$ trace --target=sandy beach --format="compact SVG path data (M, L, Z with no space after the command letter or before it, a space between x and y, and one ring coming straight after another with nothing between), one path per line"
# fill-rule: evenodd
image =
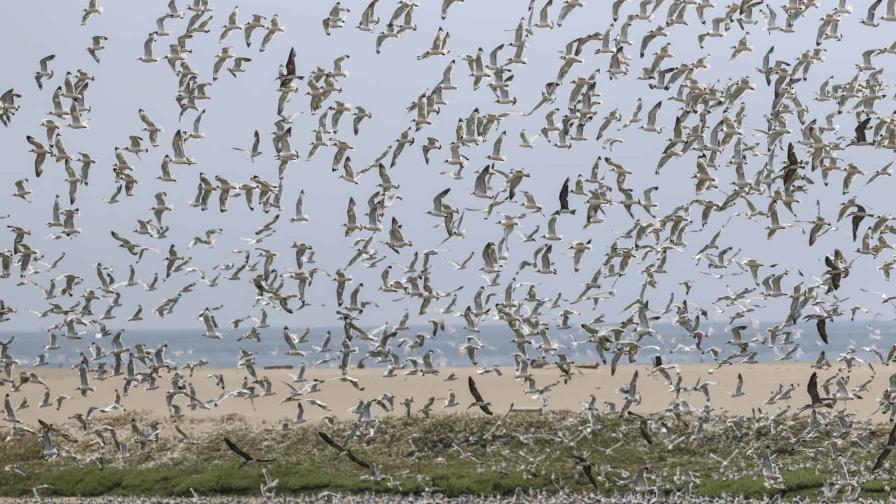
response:
M292 382L292 369L258 369L258 376L270 378L273 395L249 399L231 397L208 409L188 409L189 399L182 396L175 399L184 418L214 425L220 419L226 417L258 425L277 423L293 419L297 410L295 402L282 403L291 391L285 383L301 388L313 380L324 380L318 391L302 397L323 402L328 411L305 402L304 418L311 423L330 415L344 420L356 416L351 411L360 400L369 400L385 394L394 394L394 411L387 413L377 406L372 409L374 415L405 414L404 399L413 397L412 413L417 414L430 397L436 397L431 414L463 411L472 400L467 384L467 376L473 375L484 398L492 403L495 411L506 411L511 404L520 409L543 408L542 400L527 393L525 386L514 378L513 369L505 368L500 376L495 373L478 375L475 368L442 368L438 375L382 377L383 369L352 369L351 377L357 379L361 390L339 379L339 371L334 369L308 369L303 383ZM706 400L703 392L692 390L698 381L708 384L713 413L731 415L750 414L755 407L774 414L788 407L793 412L809 402L805 386L814 369L804 363L765 363L750 365L727 366L714 370L707 364L680 365L682 397L695 409L705 408ZM546 393L548 410L580 410L593 393L599 409L606 410L610 401L620 408L624 400L618 389L630 382L634 373L639 372L638 391L643 401L631 409L640 413L653 413L667 406L675 397L665 379L645 365L619 366L615 376L611 376L609 367L582 369L569 383L563 384L556 368L532 370L538 389L560 381ZM32 426L39 419L64 424L75 413L86 414L89 407L104 408L113 403L116 389L121 390L123 382L120 376L90 382L97 390L83 397L75 389L78 383L77 370L41 368L32 370L49 386L51 401L61 394L72 396L57 411L56 404L39 409L44 392L43 385L30 383L11 393L12 403L17 407L25 396L30 406L15 411L19 419ZM862 419L886 420L886 415L875 413L877 401L887 387L890 374L886 367L879 367L875 376L867 365L859 365L847 373L846 368L819 370L819 386L838 374L847 378L850 391L871 380L855 400L838 402L837 408L844 407ZM127 415L138 412L153 418L163 419L171 417L165 398L170 375L163 375L156 390L148 391L137 385L122 400L125 411L105 413L98 411L93 413L95 419L104 415ZM223 374L227 391L239 388L247 372L241 369L197 369L191 378L188 370L181 371L203 402L220 397L222 392L208 375ZM790 398L767 403L778 390L781 383L795 386ZM743 396L732 397L739 373L743 376ZM444 408L445 399L453 389L458 406ZM837 380L830 380L830 394L835 394Z

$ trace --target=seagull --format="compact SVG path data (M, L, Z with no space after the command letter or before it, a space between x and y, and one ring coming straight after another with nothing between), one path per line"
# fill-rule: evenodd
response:
M239 9L236 5L228 16L226 24L222 27L223 31L219 37L219 43L223 43L226 38L234 31L241 30L244 28L240 25L238 20L239 14Z
M264 52L268 45L277 34L285 32L285 27L281 25L277 14L274 14L271 18L267 27L260 46L259 51Z
M138 116L145 126L142 130L148 133L150 143L153 147L157 147L159 144L159 134L165 131L157 125L142 108L138 110Z
M6 422L16 424L20 424L21 422L16 416L15 410L12 405L10 398L10 394L6 393L4 400L4 415L3 420Z
M519 147L531 149L534 148L534 141L541 135L537 134L531 137L528 137L524 129L519 132L520 142Z
M34 168L36 177L40 177L43 172L43 165L47 156L53 154L51 150L47 148L33 137L26 135L26 139L33 148L29 151L35 154Z
M739 397L744 395L743 388L743 377L741 373L738 373L736 386L734 391L729 393L730 397Z
M30 202L27 197L33 192L26 187L28 180L26 177L25 179L20 179L14 182L16 192L12 193L12 196L22 199L23 201Z
M98 0L88 0L88 6L83 10L83 14L81 20L81 25L85 26L92 16L102 14L104 8L98 5Z
M54 75L53 71L49 69L49 63L55 59L55 54L51 54L40 59L39 62L40 69L35 74L35 80L39 89L42 90L44 80L52 79Z
M96 390L96 388L90 385L88 375L88 370L86 365L82 363L79 367L79 377L80 385L74 389L80 392L82 397L86 397L88 393Z
M304 200L305 194L304 190L300 190L300 191L297 197L295 208L295 215L290 220L290 222L309 222L310 220L309 216L305 213L304 208Z
M144 48L143 55L139 58L137 60L144 63L158 63L160 58L153 56L153 47L159 36L159 32L155 31L149 33L144 43Z
M98 56L98 52L106 48L104 44L108 37L101 35L96 35L92 37L92 44L86 49L91 56L96 62L96 63L100 63L100 60Z
M885 165L881 168L874 172L868 179L865 183L866 186L870 185L874 181L881 177L888 177L892 176L892 166L895 161L890 161Z
M247 152L248 157L253 163L255 158L261 155L263 153L259 150L260 142L260 136L258 130L255 130L253 136L254 140L252 145L248 152L244 149L235 147L232 148L238 151Z
M251 38L252 34L256 29L261 28L267 29L267 25L263 22L267 17L256 14L252 14L252 19L243 25L243 31L246 44L247 47L251 47Z

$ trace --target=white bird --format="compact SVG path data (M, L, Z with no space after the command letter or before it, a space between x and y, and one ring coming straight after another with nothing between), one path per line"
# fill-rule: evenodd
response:
M80 392L82 397L86 397L88 393L96 390L95 387L91 386L89 382L88 371L87 366L82 363L79 367L79 377L80 385L74 389Z
M106 48L104 44L108 37L101 35L96 35L92 37L92 44L86 49L91 56L96 62L96 63L100 63L98 52Z
M31 190L27 188L26 183L28 182L28 178L16 180L14 183L16 190L11 196L16 197L28 202L30 202L27 197L32 194Z
M54 75L53 71L49 69L49 62L55 59L55 54L51 54L47 56L40 59L39 62L40 69L35 73L35 80L39 89L43 89L43 80L48 79L52 79Z
M3 420L10 423L17 424L22 423L16 416L15 410L12 405L10 398L10 394L6 393L4 400L4 416Z
M158 32L154 31L149 33L144 43L143 55L137 60L144 63L158 63L160 58L153 56L153 47L158 37Z
M260 147L260 136L258 130L254 130L253 141L251 148L248 150L236 147L233 147L233 149L238 151L247 152L247 155L250 161L253 162L255 158L263 154L259 149Z
M290 222L309 222L310 220L309 216L305 213L304 208L304 200L305 194L304 190L300 190L299 194L298 194L295 206L295 214L290 220Z
M519 134L520 142L519 146L522 148L530 148L528 149L534 148L534 143L536 139L541 135L537 134L533 135L535 136L529 137L526 134L525 129L522 129Z
M102 14L104 8L98 5L98 0L88 0L88 5L83 11L81 22L82 26L86 25L89 20L92 16Z

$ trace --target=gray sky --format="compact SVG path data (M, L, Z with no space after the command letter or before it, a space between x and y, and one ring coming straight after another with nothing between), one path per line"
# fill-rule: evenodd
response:
M351 143L354 168L364 167L406 128L414 117L403 110L421 93L437 84L448 61L457 58L452 81L461 89L444 94L449 104L421 131L391 173L402 197L385 213L384 226L396 215L414 246L397 255L380 245L388 261L371 270L355 264L350 273L366 285L361 298L379 303L363 314L364 325L398 321L405 308L415 314L419 301L393 302L394 296L375 291L384 264L407 264L414 250L438 247L444 235L440 219L425 215L436 192L451 187L447 201L456 207L480 207L485 203L470 196L476 171L483 167L497 132L507 129L502 169L524 168L532 175L519 189L530 191L548 211L555 210L562 179L588 173L596 156L610 156L633 173L627 182L638 197L647 186L662 187L654 196L662 215L694 198L695 152L670 162L659 177L653 175L657 159L669 137L679 105L669 101L659 113L660 135L614 125L607 134L624 140L610 151L593 140L598 124L614 108L627 120L638 97L643 98L642 120L655 101L669 97L636 77L652 57L638 58L641 36L664 20L665 5L651 22L634 23L626 53L633 59L629 75L612 81L608 77L609 56L592 54L600 43L592 42L565 80L555 105L564 110L573 79L599 70L598 87L604 101L586 132L591 139L568 150L552 148L540 137L534 150L519 149L518 131L534 135L543 125L547 106L530 116L520 116L536 102L545 83L555 78L564 44L577 37L606 29L611 21L609 3L595 1L574 12L561 29L535 30L526 52L528 65L514 66L511 93L520 100L515 108L498 105L486 84L475 92L461 55L512 41L514 26L526 13L528 2L470 0L452 7L446 21L439 20L439 1L423 0L414 17L418 29L386 42L381 55L374 54L375 35L354 29L367 2L342 2L352 9L345 27L326 37L320 25L331 3L257 1L241 6L241 24L252 14L278 15L286 30L259 54L260 32L249 49L237 31L227 41L237 55L253 58L237 80L225 73L211 87L201 128L207 138L188 142L187 151L199 164L173 167L179 182L166 184L155 179L176 128L192 129L193 112L178 123L177 78L166 63L144 64L136 61L166 2L104 2L104 13L79 26L82 2L38 1L10 5L11 21L0 34L0 44L7 48L1 85L24 95L10 127L0 129L0 151L6 153L0 169L11 193L13 180L27 177L34 192L30 202L0 197L0 215L13 215L2 223L30 227L30 243L51 260L66 250L67 257L53 274L76 273L85 279L83 288L97 285L93 267L97 260L115 268L116 281L125 281L131 257L108 236L110 229L164 252L172 242L200 268L241 259L230 252L272 215L249 211L241 199L231 201L225 217L213 205L207 213L190 207L199 171L245 182L254 174L275 181L277 168L269 133L276 118L276 71L293 45L298 52L298 71L305 75L318 65L329 70L338 55L351 54L338 98L373 112L356 138L351 131L351 116L343 117L337 137ZM333 148L322 148L310 162L305 159L318 120L309 113L308 97L296 95L286 110L297 113L292 144L303 156L288 168L278 233L261 245L279 251L278 271L296 267L288 244L298 239L314 246L319 267L332 273L352 256L351 241L341 231L349 195L357 200L359 220L365 220L366 201L380 180L372 170L355 186L330 173ZM814 44L819 9L799 20L796 34L765 33L763 20L749 29L753 51L730 63L731 48L743 34L735 25L724 38L710 38L701 51L695 35L704 29L691 11L688 27L676 27L670 40L674 56L664 67L708 56L710 68L696 74L703 84L720 86L748 75L758 89L746 98L745 140L766 144L754 129L764 129L772 91L755 69L771 43L776 47L773 58L791 61ZM47 141L39 122L51 108L50 97L66 72L80 68L96 76L87 93L89 130L62 130L69 152L89 152L98 162L78 196L80 236L70 240L45 240L54 195L67 192L62 165L47 161L43 177L35 179L25 134ZM584 199L570 196L579 214L560 218L559 231L566 239L555 244L556 277L523 272L516 281L535 282L540 297L574 297L600 264L613 238L633 224L621 206L609 207L606 223L583 230ZM257 312L249 277L211 289L201 284L163 321L148 311L196 277L177 275L152 294L130 287L110 327L202 328L195 315L205 306L225 303L224 320ZM852 259L855 249L846 220L812 248L796 226L766 241L767 218L748 221L738 215L724 230L719 243L766 263L820 277L824 271L823 256L838 246ZM450 240L434 260L432 283L441 291L463 286L456 309L462 311L482 282L478 271L483 243L500 239L499 213L520 213L518 204L505 204L486 222L478 212L465 214L466 240ZM889 24L873 30L860 25L856 14L841 22L842 42L825 42L826 58L797 89L810 115L822 122L836 104L811 100L822 79L849 80L864 48L889 45ZM753 286L748 274L718 279L702 274L691 258L729 217L714 214L706 231L687 233L688 249L671 255L659 286L648 294L653 308L661 308L682 279L695 279L691 302L707 304L727 290ZM128 135L142 134L137 109L142 107L164 130L159 147L132 161L140 181L133 196L112 207L103 202L113 192L113 146L126 146ZM476 107L484 113L510 113L483 144L463 151L471 159L461 181L442 174L457 120ZM16 276L0 280L0 297L19 310L0 330L39 329L53 322L28 313L47 307L36 288L16 285ZM269 310L272 323L296 326L335 323L334 282L321 274L309 292L312 305L292 316ZM858 289L888 290L873 258L859 257L839 296L879 309L879 296ZM189 59L203 81L209 81L221 26L235 3L214 0L213 32L193 37ZM620 310L639 294L641 265L636 264L615 286L617 297L595 312L586 302L575 306L583 323L606 311L608 321L624 318ZM810 220L820 199L824 216L833 221L844 197L839 191L842 174L834 173L829 188L817 184L800 196L799 219ZM164 217L171 229L166 240L153 240L133 234L137 218L150 218L154 192L165 191L175 210ZM890 178L865 188L862 176L853 185L853 192L871 213L889 211ZM866 148L843 151L842 159L858 163L869 175L894 156ZM520 261L529 258L536 245L514 238L498 292L502 292ZM450 56L417 61L441 25L450 32ZM562 254L570 240L592 239L594 246L575 275L571 259ZM32 77L40 58L53 52L55 76L38 92ZM226 229L213 249L186 247L191 238L214 226ZM164 270L163 255L150 253L136 268L143 281ZM248 147L255 128L261 131L263 156L251 163L231 146ZM305 189L310 224L289 224L298 190ZM755 319L782 320L787 310L787 297L755 312ZM715 173L724 191L735 175L727 151ZM439 139L444 147L425 166L420 150L428 135ZM109 38L97 65L84 50L97 33ZM534 213L523 220L520 231L546 230L547 218ZM841 135L851 138L856 119L849 111L837 118ZM464 259L472 250L476 253L468 271L456 272L448 261ZM383 27L396 3L383 0L376 8ZM125 321L139 302L145 309L145 320L137 325ZM172 34L183 33L186 19L166 22ZM875 60L888 71L895 56L883 54ZM165 55L171 37L156 42L156 55ZM893 109L891 96L876 106L884 114ZM726 195L713 190L701 196L720 202ZM762 157L750 160L749 178L762 163ZM791 118L792 140L798 140L800 124ZM785 292L801 279L792 274L785 282ZM666 42L656 39L647 51L652 54ZM709 118L707 132L721 118L717 112ZM756 196L753 203L764 209L768 198ZM794 217L779 207L782 220L793 223ZM101 315L106 301L96 301L94 311ZM622 9L631 13L638 5L630 0ZM45 285L51 272L32 278ZM11 248L12 236L7 234L1 247ZM644 221L650 217L637 208L634 215ZM867 1L853 6L863 16ZM706 17L721 15L722 3ZM699 229L699 209L691 213Z

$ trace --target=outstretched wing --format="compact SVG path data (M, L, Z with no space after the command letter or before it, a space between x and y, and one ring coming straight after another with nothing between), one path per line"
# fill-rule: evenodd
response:
M477 402L483 402L482 397L471 375L468 379L468 385L470 392L476 401Z
M593 474L592 467L589 465L583 467L583 471L586 476L595 489L599 490L597 482Z
M563 184L559 195L559 199L561 207L561 210L568 210L569 208L568 198L569 190L569 185L570 179L567 177Z
M788 146L787 158L788 166L796 166L800 163L797 157L795 149L792 143L789 143Z
M484 404L485 402L478 390L478 389L471 375L468 379L468 383L470 391L477 403L479 403L479 407L482 411L488 415L493 415L488 405Z
M244 451L228 438L224 436L224 441L228 448L242 458L247 462L252 461L254 458Z
M322 431L318 432L320 438L327 444L335 449L340 452L346 451L345 448L340 445L332 439L329 435Z
M817 404L822 402L819 395L818 391L817 382L817 373L813 372L809 380L807 387L807 391L810 397L812 404Z
M858 123L854 131L856 135L856 141L862 143L866 142L866 136L865 132L869 125L872 117L868 116L862 121Z
M653 445L654 442L650 433L649 428L648 421L646 417L642 417L639 422L639 429L640 433L644 439L649 445Z
M358 465L366 469L370 470L371 468L370 464L364 461L359 458L351 451L347 449L346 453L349 459Z
M290 51L287 61L286 66L286 73L290 76L294 76L296 71L296 52L293 46Z
M877 471L883 464L892 451L893 450L894 442L896 442L896 424L894 424L893 428L892 428L888 437L887 444L883 449L876 461L873 467L872 471Z
M819 318L816 323L817 332L821 340L826 344L828 344L828 335L826 329L826 318Z
M5 413L7 417L14 418L15 416L15 412L10 401L10 397L9 394L6 394L4 402L4 407Z

